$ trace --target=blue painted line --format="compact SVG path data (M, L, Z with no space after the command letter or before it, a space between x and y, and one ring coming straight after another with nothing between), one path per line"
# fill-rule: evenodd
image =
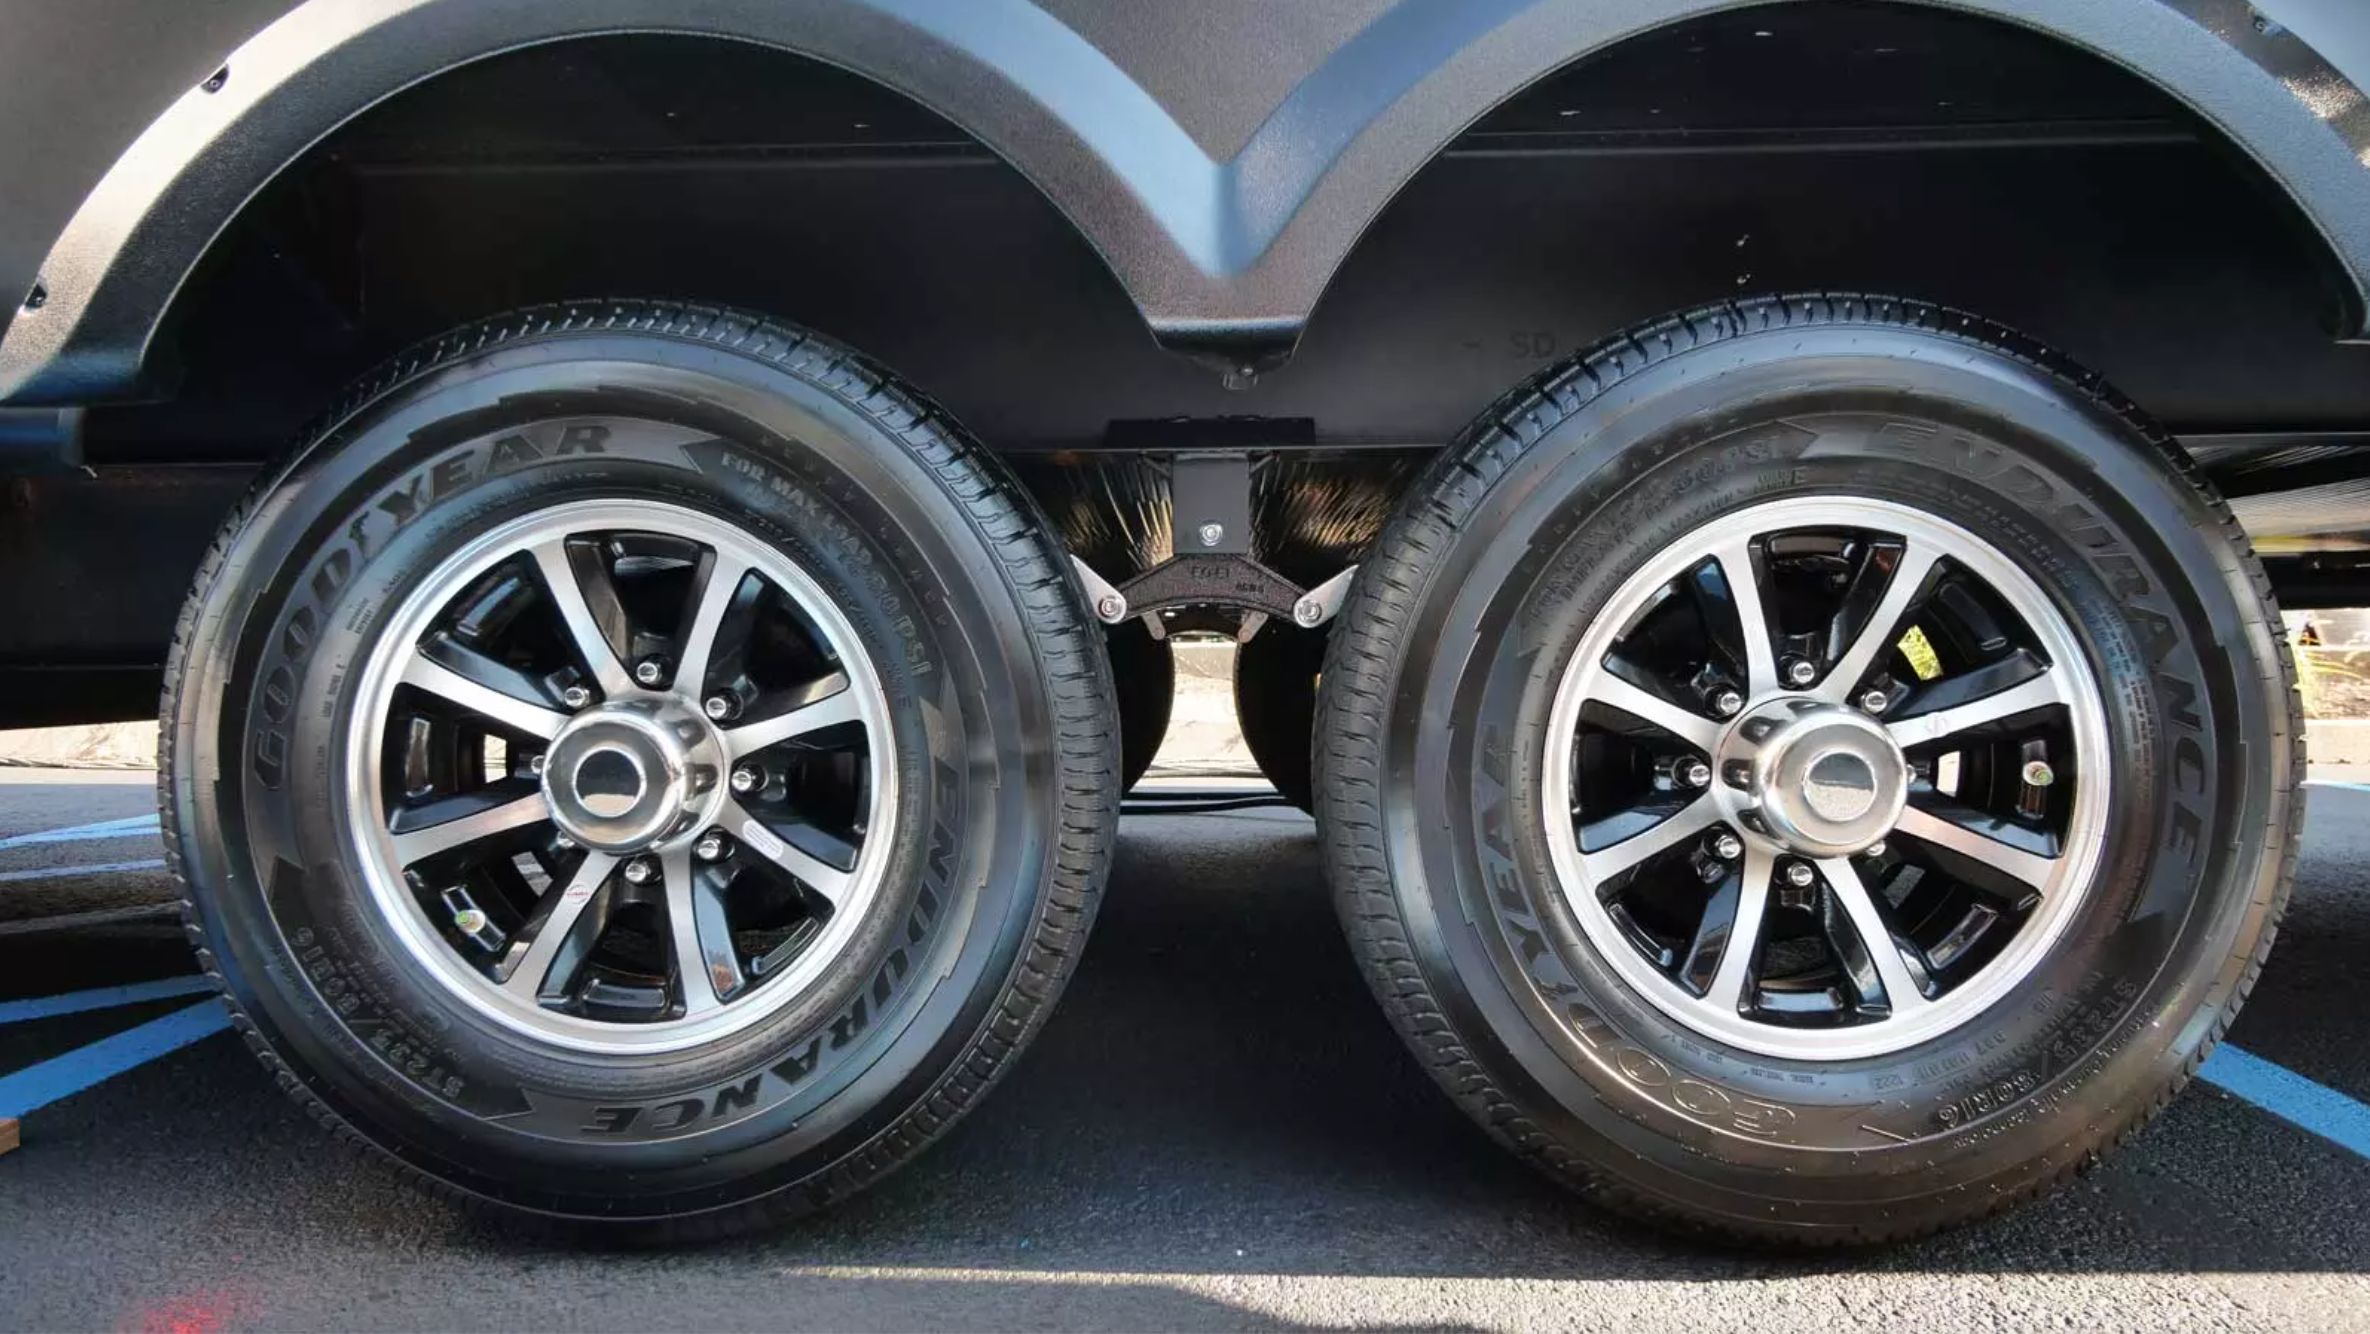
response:
M81 1092L104 1081L230 1027L228 1010L215 1000L206 1000L0 1078L0 1117L14 1118Z
M150 981L84 990L43 997L0 1002L0 1025L37 1020L161 999L210 992L213 986L208 979L195 975L181 975Z
M159 832L158 816L146 815L0 838L0 850L29 846L119 838L138 837Z
M2225 1044L2216 1049L2199 1070L2199 1077L2279 1118L2370 1159L2370 1106L2241 1049Z
M161 857L141 860L107 863L85 864L16 871L0 872L0 883L16 882L87 875L99 875L139 870L160 869L166 864Z

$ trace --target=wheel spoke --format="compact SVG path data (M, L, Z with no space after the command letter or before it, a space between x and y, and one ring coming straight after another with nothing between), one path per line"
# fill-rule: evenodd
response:
M778 836L737 801L728 799L721 809L719 821L754 853L769 860L820 895L836 909L847 901L851 875L813 856Z
M774 715L724 731L724 740L731 757L736 760L794 737L861 720L861 700L844 673L836 673L809 691L805 702L798 703Z
M512 730L547 740L555 736L566 720L563 714L511 695L464 675L415 650L405 665L401 680Z
M1747 1002L1754 953L1758 945L1772 878L1774 857L1757 846L1748 846L1738 872L1728 877L1707 908L1682 968L1682 980L1701 987L1704 1000L1730 1014L1741 1012Z
M702 696L724 618L732 607L750 568L747 564L722 552L714 552L703 564L704 578L693 597L679 639L675 679L678 689L696 699Z
M589 849L565 888L549 896L549 907L503 979L503 989L530 1004L542 995L563 990L603 925L597 916L588 918L585 911L618 861L612 854Z
M407 865L463 845L549 819L549 805L541 790L500 803L487 805L468 814L416 829L391 834L397 865Z
M1884 921L1876 901L1865 888L1851 862L1845 858L1823 859L1818 864L1833 896L1860 941L1877 974L1892 1015L1897 1018L1931 1004L1911 972L1900 945Z
M1583 854L1581 858L1583 875L1592 885L1601 886L1609 879L1709 828L1719 817L1719 809L1709 795L1703 795L1653 827L1602 850Z
M1757 699L1779 688L1775 658L1750 539L1739 539L1723 546L1714 553L1730 592L1732 603L1738 618L1747 677L1746 696Z
M1923 544L1905 541L1901 546L1884 593L1849 647L1837 657L1815 693L1830 703L1847 702L1882 653L1900 638L1900 624L1908 615L1939 555Z
M743 977L724 910L722 882L695 869L689 848L679 846L660 855L673 950L687 1017L714 1009L742 987Z
M2035 891L2044 890L2056 869L2056 860L2020 848L1913 804L1902 811L1895 831L1975 861Z
M613 596L604 587L601 607L596 609L585 588L585 576L570 553L570 541L564 537L537 543L531 551L545 588L575 649L607 699L622 699L635 689L614 644L624 639L623 615Z
M2066 702L2066 697L2058 671L2050 670L2015 685L1967 703L1896 721L1887 727L1895 741L1905 749L1929 743L2038 709Z
M1721 726L1711 719L1695 714L1675 703L1627 681L1609 669L1600 674L1589 698L1655 725L1700 751L1710 753Z

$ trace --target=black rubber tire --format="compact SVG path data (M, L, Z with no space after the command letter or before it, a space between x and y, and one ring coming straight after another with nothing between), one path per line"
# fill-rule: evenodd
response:
M1422 1063L1491 1134L1552 1175L1608 1205L1681 1229L1752 1242L1816 1245L1906 1238L1991 1213L2050 1189L2122 1141L2179 1092L2238 1009L2270 944L2295 866L2303 731L2271 591L2244 533L2171 442L2102 384L2012 333L1956 312L1885 298L1807 295L1710 306L1623 335L1519 388L1483 415L1408 496L1366 563L1335 631L1320 704L1319 818L1340 914L1374 989ZM2103 684L2119 799L2097 878L2063 939L2007 998L1959 1030L1889 1057L1819 1064L1748 1055L1683 1030L1619 981L1576 929L1546 862L1536 784L1557 664L1614 587L1662 544L1743 503L1810 491L1884 496L1937 510L1999 546L2061 603Z
M1121 791L1132 790L1149 769L1162 744L1171 717L1175 687L1175 659L1168 642L1154 639L1137 618L1106 628L1105 639L1116 694L1121 748Z
M937 409L862 359L813 335L747 315L671 304L602 302L530 309L453 333L374 374L234 512L208 556L181 616L167 677L160 784L168 860L182 881L189 934L249 1043L289 1093L329 1126L466 1197L550 1217L631 1224L644 1237L704 1237L781 1219L834 1201L878 1178L940 1135L998 1079L1044 1021L1084 942L1110 856L1118 799L1114 708L1105 658L1068 561L1023 493ZM487 524L567 498L652 496L717 512L789 550L845 611L882 674L899 743L900 805L886 891L833 979L750 1030L677 1053L600 1058L536 1042L467 1010L407 958L357 881L334 782L357 664L406 580ZM589 417L610 433L601 450L554 448Z
M1239 728L1256 765L1285 800L1305 811L1314 812L1312 738L1317 706L1317 689L1324 662L1326 638L1324 631L1313 631L1271 620L1237 650L1234 667L1233 692Z

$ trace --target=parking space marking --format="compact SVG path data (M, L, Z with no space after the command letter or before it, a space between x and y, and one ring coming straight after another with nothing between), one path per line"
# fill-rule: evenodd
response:
M163 868L166 864L161 857L123 862L86 864L0 872L0 883L15 882Z
M2370 1159L2370 1106L2274 1063L2225 1043L2214 1051L2198 1072L2200 1078L2275 1116Z
M230 1027L228 1008L211 998L0 1078L0 1118L20 1118L29 1112L79 1093L109 1079Z
M0 837L0 851L27 846L143 836L158 833L160 828L158 816L150 814L5 837Z
M203 976L189 974L143 982L89 989L43 997L0 1002L0 1025L37 1020L167 998L210 992L214 984Z

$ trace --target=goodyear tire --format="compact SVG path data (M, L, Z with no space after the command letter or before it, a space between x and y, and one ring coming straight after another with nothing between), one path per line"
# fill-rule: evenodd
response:
M1271 622L1236 650L1233 690L1238 724L1254 762L1287 802L1305 811L1314 811L1311 748L1318 685L1326 641L1323 633Z
M1121 791L1131 790L1150 768L1161 747L1171 717L1175 686L1175 660L1170 646L1163 640L1154 640L1138 619L1132 619L1105 631L1107 650L1116 693L1121 747Z
M1118 795L1111 681L1067 563L1022 494L940 412L861 359L808 334L747 316L659 304L614 303L534 309L452 334L373 377L257 489L222 532L181 617L165 701L164 812L193 938L258 1055L317 1117L465 1196L557 1218L631 1222L665 1235L705 1235L785 1216L840 1198L906 1160L979 1099L1041 1025L1082 945L1107 863Z
M2245 535L2168 440L2099 383L2009 332L1934 307L1871 297L1797 297L1709 307L1634 331L1521 387L1477 422L1403 503L1336 624L1319 707L1319 814L1342 918L1376 991L1418 1058L1493 1136L1594 1199L1676 1227L1746 1240L1815 1245L1906 1237L1989 1213L2050 1188L2122 1141L2180 1090L2239 1007L2268 948L2294 867L2302 734L2277 616Z

